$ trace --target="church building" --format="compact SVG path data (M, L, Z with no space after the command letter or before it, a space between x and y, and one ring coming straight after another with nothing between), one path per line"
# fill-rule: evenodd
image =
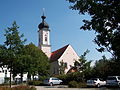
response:
M46 20L46 16L44 16L44 13L42 17L41 15L42 21L38 26L39 30L38 31L38 47L46 54L50 61L50 71L51 75L55 75L60 74L60 62L64 62L65 66L66 65L65 69L65 73L69 72L69 71L74 65L75 60L78 60L79 58L79 57L75 51L72 47L72 46L68 44L69 45L64 46L61 48L55 51L51 52L50 36L50 32L49 25L46 23L45 18Z

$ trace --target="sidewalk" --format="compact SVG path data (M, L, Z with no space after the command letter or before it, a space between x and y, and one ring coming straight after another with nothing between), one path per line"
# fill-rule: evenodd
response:
M36 90L64 90L69 87L66 85L57 85L55 86L34 86L38 89Z

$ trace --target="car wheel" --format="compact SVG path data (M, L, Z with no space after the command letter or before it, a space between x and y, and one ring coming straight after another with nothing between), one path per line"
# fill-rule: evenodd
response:
M63 82L60 82L60 86L62 83Z
M100 86L100 84L97 84L98 89Z
M51 81L50 86L53 86L53 83Z
M118 83L118 87L120 87L120 83Z

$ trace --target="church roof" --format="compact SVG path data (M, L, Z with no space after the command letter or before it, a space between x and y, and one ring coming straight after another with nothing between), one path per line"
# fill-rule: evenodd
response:
M50 58L51 62L59 59L65 51L69 45L69 44L65 46L51 53L51 57Z
M49 25L44 21L38 25L39 30L40 29L45 28L49 28Z

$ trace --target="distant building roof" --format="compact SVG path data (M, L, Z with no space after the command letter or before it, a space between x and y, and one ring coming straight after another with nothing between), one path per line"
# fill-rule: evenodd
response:
M59 59L62 55L69 45L69 44L65 46L51 53L51 57L50 58L51 62Z
M71 73L79 71L77 69L77 68L78 67L71 67L67 73Z

